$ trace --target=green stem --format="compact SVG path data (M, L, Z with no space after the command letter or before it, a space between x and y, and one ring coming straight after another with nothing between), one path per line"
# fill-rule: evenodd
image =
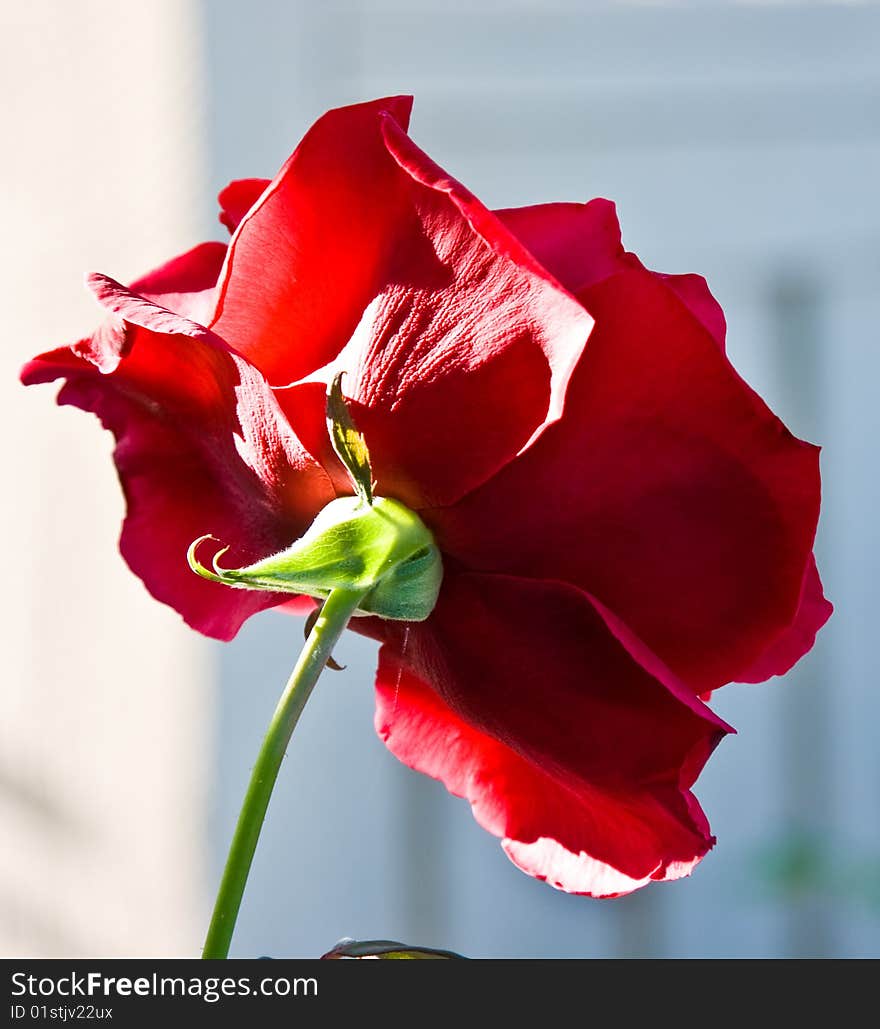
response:
M304 706L338 639L363 597L364 593L336 588L330 594L309 636L277 706L257 758L235 830L202 954L202 958L226 958L228 952L243 894L269 802L286 749Z

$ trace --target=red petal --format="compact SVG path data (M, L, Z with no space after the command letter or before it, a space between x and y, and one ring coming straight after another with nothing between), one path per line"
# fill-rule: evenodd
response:
M265 553L278 548L279 540L251 513L264 507L256 481L248 488L246 468L234 452L231 433L200 432L198 426L181 424L181 413L155 401L149 392L132 394L133 378L120 372L104 377L87 361L78 362L69 350L63 349L40 356L24 369L23 380L27 385L63 377L68 380L58 395L59 404L70 404L95 413L116 438L115 461L128 506L119 547L131 568L143 581L153 596L178 610L192 627L217 638L230 639L248 616L280 599L271 595L232 590L202 580L189 569L186 560L186 548L196 538L208 532L222 540L237 539L245 533L253 534L258 549ZM163 351L162 362L166 361L168 346L149 349ZM257 497L257 504L248 504L249 491ZM135 350L143 350L140 339Z
M350 372L345 390L356 402L354 415L370 446L379 489L413 506L450 502L500 468L561 414L566 384L593 323L586 313L489 210L433 163L405 136L401 102L382 101L332 112L317 122L282 172L243 221L231 245L215 328L234 348L256 362L278 386L308 374L325 384L336 369ZM303 436L323 441L323 413L314 402L314 386L298 386L278 398Z
M767 648L752 665L739 673L738 681L752 683L762 682L776 675L784 675L813 647L817 633L833 613L833 605L825 598L815 560L811 558L807 568L799 605L793 622Z
M426 513L442 548L472 567L571 582L598 597L699 693L739 679L795 619L818 516L820 494L817 449L795 439L736 374L702 324L657 277L635 265L582 293L597 324L568 393L565 418L500 474L450 510Z
M97 274L88 277L87 282L97 298L111 313L93 334L72 346L74 354L94 364L104 373L112 372L129 349L131 341L125 319L137 324L156 327L159 331L178 331L197 338L208 336L203 326L213 307L216 282L226 251L225 244L207 243L196 247L143 276L127 288L105 276Z
M599 198L586 204L556 203L497 211L497 215L531 252L568 290L577 295L611 275L633 266L643 268L635 255L624 252L615 206L611 201ZM650 272L671 289L711 333L720 347L724 348L726 324L722 309L711 293L704 278L695 274L673 275Z
M155 597L171 605L197 630L229 640L250 613L289 600L289 596L234 590L201 579L188 568L185 551L196 537L209 533L232 545L231 560L243 564L283 548L304 531L314 515L333 495L326 477L296 443L263 379L248 364L216 347L204 329L107 279L99 280L101 295L127 318L126 341L112 374L102 374L98 365L77 355L77 348L63 348L36 358L21 374L26 385L66 377L58 400L96 413L116 437L115 461L128 503L120 544L124 557ZM153 288L168 286L167 295L182 297L191 265L184 261L176 283L166 266L164 280L157 276L139 281ZM147 329L143 325L192 331L192 337Z
M98 273L92 273L87 276L87 284L98 300L106 309L125 321L160 334L174 334L199 339L207 339L210 333L204 326L151 300L124 286L108 276Z
M270 184L270 179L251 178L231 181L220 193L218 199L221 209L219 216L221 223L233 233L245 216L256 203L262 194Z
M600 198L586 204L556 203L501 210L495 213L523 244L570 292L575 293L625 268L625 253L621 243L621 235L614 203Z
M411 98L397 97L330 111L317 121L256 204L242 220L231 243L221 283L214 328L228 343L260 369L273 385L287 385L322 366L342 349L357 325L364 310L377 291L401 215L400 173L382 141L381 122L385 115L407 125Z
M134 281L130 287L131 291L142 295L169 310L186 317L202 325L206 325L213 311L217 281L227 253L227 245L217 242L208 242L199 245Z
M358 363L351 395L359 401L354 414L370 445L378 488L414 507L449 503L494 473L561 415L567 383L592 327L591 319L490 211L418 149L395 123L386 119L384 130L388 148L406 173L413 226L398 247L389 279L364 319L351 348L337 359L337 367L345 368L348 352Z
M694 274L671 275L659 273L652 273L669 286L709 332L721 350L725 350L726 320L720 305L711 293L705 279L701 276Z
M445 580L441 599L429 621L400 630L387 622L378 678L377 729L393 753L412 767L443 780L452 792L470 799L479 824L503 839L506 852L522 869L570 892L606 896L629 892L653 879L672 879L688 873L712 845L707 823L689 789L718 740L729 728L682 688L677 695L633 661L583 593L557 584L454 574Z
M338 495L351 495L353 489L348 473L333 448L328 430L326 416L327 383L310 381L295 386L275 390L275 396L294 434L308 453L323 469L330 479Z

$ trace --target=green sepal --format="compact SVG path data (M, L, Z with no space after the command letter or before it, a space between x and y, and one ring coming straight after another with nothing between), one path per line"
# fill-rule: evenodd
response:
M322 510L305 534L285 550L243 568L231 569L220 566L218 560L228 547L216 553L211 571L203 566L195 555L205 536L192 543L187 554L191 568L207 579L234 587L309 595L324 599L336 588L365 593L356 613L376 615L393 620L420 621L428 617L436 602L442 578L442 560L430 532L418 516L396 500L376 497L371 505L365 505L360 497L342 497L331 502Z
M369 453L364 436L356 427L341 389L341 380L345 372L340 372L334 378L328 390L326 405L327 426L333 448L346 470L357 494L368 506L373 504L373 493L372 474Z

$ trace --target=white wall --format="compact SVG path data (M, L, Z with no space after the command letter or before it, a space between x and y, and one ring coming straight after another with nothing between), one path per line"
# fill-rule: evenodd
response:
M97 324L99 310L82 284L85 271L100 270L126 281L193 243L201 227L194 199L201 176L201 69L193 5L183 0L155 0L148 5L33 0L26 4L4 4L0 16L0 194L4 199L0 283L4 495L0 511L4 585L0 606L4 674L0 693L0 955L58 956L197 953L205 919L204 874L205 773L213 722L208 700L210 651L171 611L156 604L125 566L116 549L123 503L110 458L111 441L92 416L54 406L54 387L25 390L17 381L19 367L35 354L78 338Z

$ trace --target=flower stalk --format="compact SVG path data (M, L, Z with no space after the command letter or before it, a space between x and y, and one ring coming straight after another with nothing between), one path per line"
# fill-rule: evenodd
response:
M233 837L202 954L205 959L227 957L244 891L269 802L286 749L305 705L340 636L357 608L363 594L355 590L334 589L326 600L279 701L257 757Z

